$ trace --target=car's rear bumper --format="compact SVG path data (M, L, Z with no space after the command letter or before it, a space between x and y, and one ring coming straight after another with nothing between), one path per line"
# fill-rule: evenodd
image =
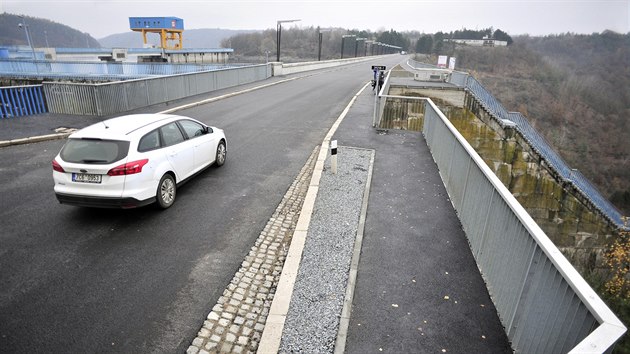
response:
M155 202L155 197L144 200L140 200L133 198L124 198L98 197L66 194L60 193L56 193L57 200L62 204L84 207L105 208L124 208L122 209L134 208L144 206Z

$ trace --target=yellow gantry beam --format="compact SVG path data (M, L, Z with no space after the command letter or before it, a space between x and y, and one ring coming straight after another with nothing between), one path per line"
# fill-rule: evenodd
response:
M166 49L183 49L183 30L159 29L141 29L143 37L143 42L146 46L147 42L147 33L156 33L160 35L160 47ZM172 45L170 44L171 40L172 41L176 42ZM132 30L137 31L136 28Z

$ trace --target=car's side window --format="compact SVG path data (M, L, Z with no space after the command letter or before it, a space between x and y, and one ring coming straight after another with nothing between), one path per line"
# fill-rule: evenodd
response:
M141 138L138 147L138 152L144 152L160 148L160 141L159 132L157 129L147 134Z
M161 133L164 144L164 146L169 146L177 144L185 140L181 131L175 122L173 122L164 126L160 128Z
M203 135L204 130L202 125L196 122L188 120L180 120L179 123L185 132L187 136L191 139L195 137Z

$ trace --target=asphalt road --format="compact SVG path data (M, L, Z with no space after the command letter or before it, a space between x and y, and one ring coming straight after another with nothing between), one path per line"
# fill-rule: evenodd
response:
M224 129L228 138L228 157L226 165L219 169L211 168L181 188L175 205L164 212L151 207L132 210L82 209L58 204L52 190L51 162L64 141L54 141L0 148L0 328L0 352L183 352L190 344L211 308L222 292L314 147L319 144L330 127L352 97L371 76L370 65L394 65L404 59L399 55L383 59L320 72L310 76L179 112Z

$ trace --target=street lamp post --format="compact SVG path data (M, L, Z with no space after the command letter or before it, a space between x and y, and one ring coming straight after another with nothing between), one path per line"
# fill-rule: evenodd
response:
M295 20L278 20L277 23L277 60L279 63L280 59L280 49L281 37L281 33L282 23L288 23L300 21L301 20L297 19Z
M356 37L356 35L342 35L341 52L341 59L343 59L344 55L344 44L345 38L354 37Z
M33 45L31 39L30 34L28 30L28 25L24 16L20 16L20 17L23 21L23 23L19 23L17 27L24 28L28 44L31 49L34 62L36 59L36 57Z

